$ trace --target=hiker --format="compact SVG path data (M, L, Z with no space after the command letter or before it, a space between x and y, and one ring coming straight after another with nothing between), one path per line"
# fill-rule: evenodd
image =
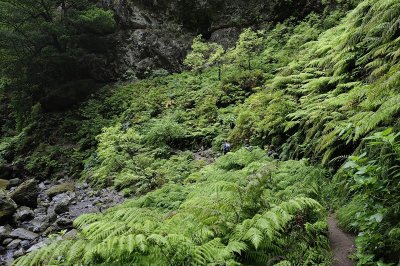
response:
M275 150L275 149L274 145L270 145L269 148L267 155L270 157L275 158L279 157L278 156L278 154Z
M228 153L229 151L230 153L231 147L231 146L229 142L225 140L222 146L223 153L224 155Z

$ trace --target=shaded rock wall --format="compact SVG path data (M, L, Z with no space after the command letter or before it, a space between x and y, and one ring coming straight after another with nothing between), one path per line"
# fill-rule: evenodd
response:
M142 78L152 75L155 70L165 70L171 72L176 72L182 70L182 62L190 47L192 38L196 35L201 34L215 42L219 42L225 46L233 45L242 28L268 21L274 22L281 21L291 16L299 18L304 17L312 11L322 11L322 5L319 0L290 0L286 1L276 0L267 1L263 0L128 0L103 0L101 4L104 7L113 11L118 25L118 30L113 36L113 49L108 50L109 57L98 61L93 68L92 73L97 75L99 80L104 81L122 79ZM103 71L108 74L102 75Z
M88 98L94 90L103 84L123 80L133 80L175 72L180 72L183 68L182 62L190 48L191 42L194 36L201 34L206 38L219 43L226 47L233 46L242 29L246 27L259 25L265 22L275 22L282 21L289 17L302 18L313 11L322 11L323 7L319 0L207 0L101 0L98 5L113 12L117 25L113 32L86 32L77 35L70 47L77 47L80 52L79 56L64 55L52 59L54 64L50 64L45 60L40 60L32 66L31 73L43 72L42 78L46 81L37 80L43 89L39 92L34 92L33 102L40 102L44 111L63 111ZM0 121L5 119L0 115Z

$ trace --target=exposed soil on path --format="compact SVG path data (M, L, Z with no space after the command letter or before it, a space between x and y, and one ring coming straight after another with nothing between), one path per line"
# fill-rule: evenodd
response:
M355 237L342 231L338 226L335 216L332 215L328 217L329 234L329 238L332 252L334 254L332 266L351 266L355 263L348 258L349 255L355 252L355 248L354 241Z

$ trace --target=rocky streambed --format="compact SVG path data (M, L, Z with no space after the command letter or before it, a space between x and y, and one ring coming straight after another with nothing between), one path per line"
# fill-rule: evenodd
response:
M65 230L64 237L72 237L77 232L72 226L73 220L80 215L85 213L100 212L123 201L123 196L114 190L109 188L100 190L95 190L86 183L75 183L69 180L60 180L52 182L49 181L39 182L34 179L22 180L17 178L9 180L0 180L0 265L11 265L12 261L16 258L39 248L47 243L50 234L59 232Z

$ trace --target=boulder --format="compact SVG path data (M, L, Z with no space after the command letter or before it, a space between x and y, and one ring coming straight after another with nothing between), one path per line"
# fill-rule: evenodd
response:
M0 242L8 238L10 234L12 229L9 225L4 225L6 226L0 226Z
M68 182L67 183L63 183L58 185L56 185L50 188L46 191L46 194L51 198L59 194L64 193L69 191L73 191L75 188L75 187L74 183Z
M0 220L5 220L12 216L15 212L17 208L17 206L15 202L8 196L7 195L5 191L0 189Z
M57 202L54 206L54 210L56 214L61 214L69 211L69 200L64 200Z
M28 240L32 240L38 237L38 235L37 234L22 228L17 228L11 232L10 236L16 238Z
M73 239L77 236L78 232L76 229L73 229L69 231L63 236L63 239Z
M1 179L0 180L0 189L4 189L4 190L8 188L10 182L9 180Z
M68 227L72 226L73 222L71 219L65 217L61 217L57 219L56 222L57 225L64 228L64 227Z
M54 206L52 206L48 208L47 213L48 220L51 222L55 221L57 217L57 214L55 213Z
M39 207L36 209L34 211L35 216L41 215L45 215L47 213L47 209L45 207L41 206L42 207Z
M38 186L40 190L46 190L47 188L47 186L43 183L45 182L41 182L41 184L40 182Z
M21 183L21 179L17 178L14 178L9 180L8 189L12 187L14 187L20 184Z
M17 187L14 191L10 193L10 196L18 205L31 207L36 208L37 204L38 192L38 185L36 180L34 179L29 179Z
M7 249L14 249L18 247L21 242L21 240L19 239L15 239L13 240L7 245Z
M21 241L20 245L22 246L20 247L27 248L29 245L30 247L30 244L31 242L27 240L22 240L24 241Z
M20 249L15 252L14 251L13 258L15 259L22 256L26 253L24 249L21 247Z
M41 241L43 242L40 242L30 247L27 251L28 253L34 251L35 251L42 247L46 246L46 242L45 241Z
M36 217L31 222L34 228L33 231L36 232L41 232L45 230L46 230L46 228L50 226L49 217L46 215L40 215Z
M18 211L14 214L13 218L14 217L15 222L17 222L17 223L26 221L30 220L34 217L34 213L30 208L26 207L22 207L17 210Z
M6 246L14 240L11 238L6 238L2 243L3 246Z
M50 214L54 212L56 214L61 214L69 211L69 206L71 199L67 193L63 193L55 196L53 198L51 205L48 209L48 214Z

